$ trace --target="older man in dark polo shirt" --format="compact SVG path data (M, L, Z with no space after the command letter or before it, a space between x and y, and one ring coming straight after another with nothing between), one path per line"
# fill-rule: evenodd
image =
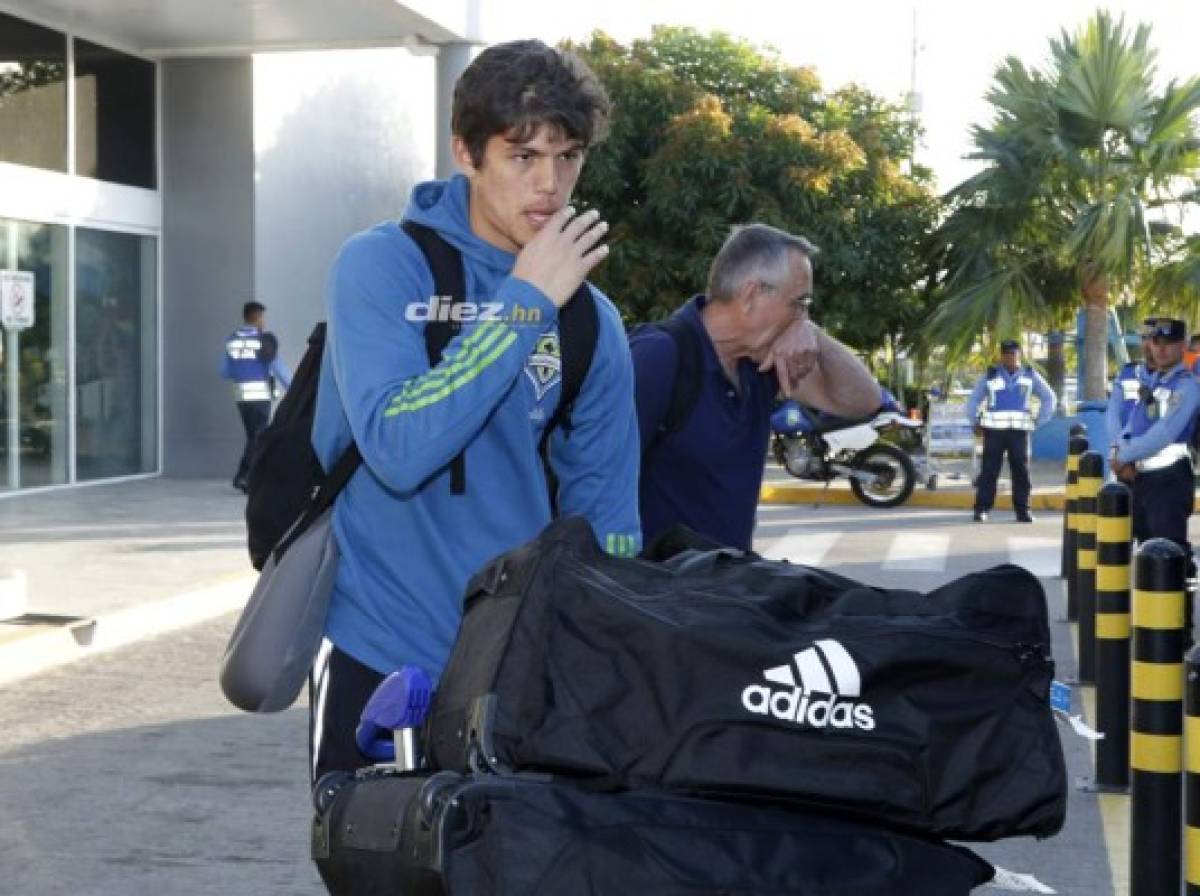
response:
M680 522L720 543L750 549L769 433L769 417L777 394L782 393L802 403L842 417L862 418L880 406L880 388L863 363L841 343L825 334L809 319L807 310L812 294L812 257L817 250L808 240L760 223L735 227L711 264L706 294L695 296L674 313L675 325L688 327L701 351L700 380L690 414L678 429L663 432L680 363L676 340L667 329L644 327L630 339L636 382L636 397L643 456L640 489L640 512L645 542Z

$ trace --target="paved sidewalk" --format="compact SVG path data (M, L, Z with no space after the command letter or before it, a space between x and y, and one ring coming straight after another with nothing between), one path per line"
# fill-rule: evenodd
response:
M0 623L0 684L65 662L222 615L243 606L255 581L246 553L243 519L244 498L224 481L157 478L0 498L0 579L9 594L23 591L26 617Z

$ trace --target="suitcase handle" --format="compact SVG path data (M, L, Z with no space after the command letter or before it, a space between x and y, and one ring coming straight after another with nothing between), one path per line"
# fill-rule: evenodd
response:
M356 743L363 756L374 761L402 764L405 769L416 768L419 761L415 731L424 721L430 708L434 688L430 676L419 666L407 665L388 676L375 690L364 709L356 733Z

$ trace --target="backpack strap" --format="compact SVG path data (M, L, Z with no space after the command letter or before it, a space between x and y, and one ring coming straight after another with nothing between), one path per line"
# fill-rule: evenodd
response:
M411 220L404 220L401 225L403 229L422 251L430 268L433 278L435 295L450 301L450 308L465 301L465 278L461 254L434 230ZM443 320L439 314L438 319L427 321L424 332L426 347L431 368L440 363L445 347L461 331L462 325L460 320ZM462 495L465 491L465 452L460 452L451 462L451 494ZM457 317L450 313L449 318Z
M558 318L560 353L562 367L560 395L558 405L548 421L539 440L538 449L548 487L552 516L558 517L557 489L558 482L549 460L549 439L555 427L561 427L565 437L569 437L572 427L571 414L593 360L598 339L599 322L594 296L585 280L560 310Z
M328 475L314 491L303 514L286 535L271 551L277 563L290 547L335 500L337 496L356 472L362 461L357 444L353 439ZM316 324L308 340L308 348L296 372L296 380L302 382L317 376L317 369L321 363L325 344L326 332L326 323L322 321ZM310 416L313 408L304 408L297 413ZM315 389L311 401L315 404Z
M562 375L559 401L542 434L539 449L544 455L550 434L555 427L561 426L565 435L569 435L572 428L570 416L594 357L599 327L595 301L588 284L584 281L560 311L558 319Z
M695 327L677 312L666 320L649 325L668 333L674 342L677 359L667 410L658 425L650 443L643 446L642 455L643 465L666 437L681 430L690 418L698 402L703 380L703 348Z

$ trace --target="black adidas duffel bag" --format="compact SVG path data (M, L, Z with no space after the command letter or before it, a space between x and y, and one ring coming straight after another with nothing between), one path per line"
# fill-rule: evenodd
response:
M718 803L657 793L594 794L554 779L481 775L390 773L378 769L325 776L318 788L311 850L319 872L332 896L445 896L628 896L633 893L673 896L732 893L748 896L962 896L993 877L994 869L970 851L851 822L806 813Z
M1059 735L1047 699L1053 672L1044 592L1031 573L1006 565L958 579L928 594L871 588L814 569L722 554L676 567L608 556L599 550L585 521L569 518L551 525L535 540L488 565L469 584L460 633L437 692L425 733L433 767L450 770L539 771L585 779L591 788L618 790L650 788L704 796L805 804L939 837L963 840L1054 834L1064 823L1066 780Z

